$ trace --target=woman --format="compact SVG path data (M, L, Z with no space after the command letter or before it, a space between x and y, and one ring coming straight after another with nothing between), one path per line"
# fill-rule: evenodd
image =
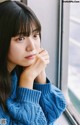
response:
M41 47L40 43L41 37L41 27L40 23L38 19L32 10L27 6L19 2L15 1L8 1L0 3L0 124L7 125L50 125L54 124L55 121L65 109L66 105L64 97L60 90L50 83L46 76L45 68L49 62L49 56L47 51L42 48Z

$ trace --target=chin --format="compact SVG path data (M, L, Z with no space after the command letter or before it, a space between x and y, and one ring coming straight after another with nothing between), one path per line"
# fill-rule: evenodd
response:
M28 63L23 66L28 66L32 65L35 61L36 60L29 62L30 63L26 62Z

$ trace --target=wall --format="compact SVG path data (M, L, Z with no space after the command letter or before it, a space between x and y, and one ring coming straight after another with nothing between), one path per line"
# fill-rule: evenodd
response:
M50 63L47 68L46 73L47 71L47 75L53 83L56 83L57 76L56 75L56 70L57 66L56 68L57 60L57 42L58 34L57 36L58 28L58 2L60 1L56 0L35 0L31 1L33 0L28 0L28 4L34 11L38 17L42 25L42 39L41 43L43 47L44 48L48 50L50 57Z

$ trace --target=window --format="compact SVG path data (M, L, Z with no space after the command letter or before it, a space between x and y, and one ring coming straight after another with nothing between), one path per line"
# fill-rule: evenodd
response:
M71 100L74 106L79 113L80 115L80 15L78 14L80 11L80 3L76 3L74 4L70 4L70 21L69 36L69 55L68 70L69 68L68 73L68 87L70 100Z
M66 112L67 116L70 120L72 124L76 125L80 125L80 33L80 14L79 16L80 8L80 2L75 2L73 1L71 2L67 0L67 2L63 1L63 21L62 34L63 38L62 43L62 60L61 75L61 88L63 91L67 101L67 108L65 114Z

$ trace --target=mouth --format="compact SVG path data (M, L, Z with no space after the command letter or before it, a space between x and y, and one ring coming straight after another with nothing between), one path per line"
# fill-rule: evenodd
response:
M36 56L36 54L31 54L33 55L30 55L24 58L29 59L34 59Z

